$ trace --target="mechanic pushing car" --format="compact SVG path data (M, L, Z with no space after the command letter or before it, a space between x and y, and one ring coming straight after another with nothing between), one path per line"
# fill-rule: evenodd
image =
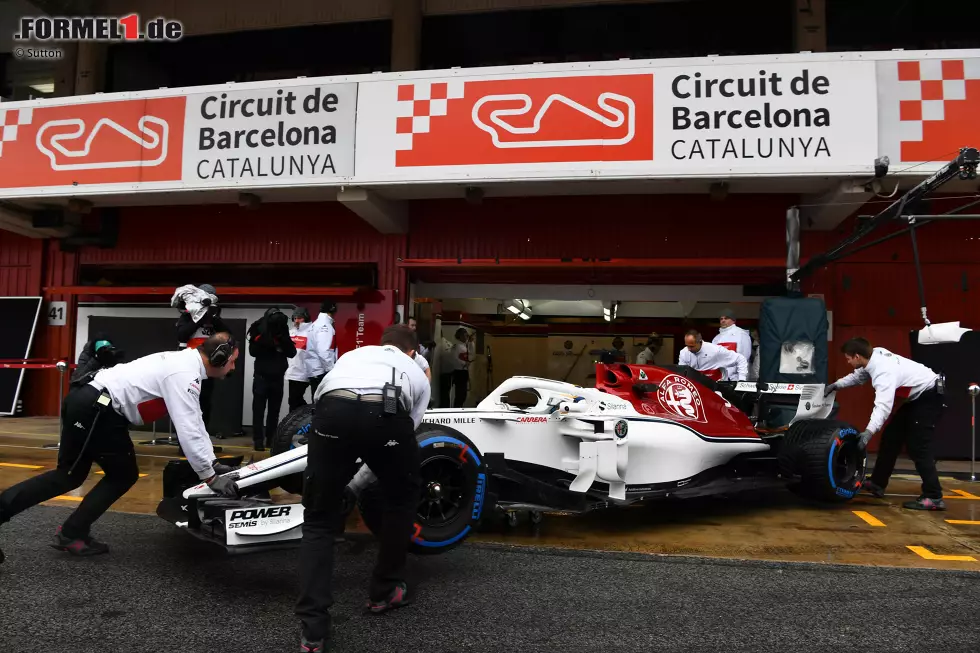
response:
M227 496L237 496L233 479L219 475L233 470L217 462L202 416L199 398L203 378L224 379L233 372L238 354L236 343L230 334L215 334L198 348L157 353L99 371L89 383L72 389L65 399L57 468L11 487L0 494L0 525L29 508L78 488L86 479L94 461L104 470L105 477L88 492L77 508L56 531L53 547L80 557L108 553L108 546L90 536L90 527L138 481L138 467L128 427L153 422L168 413L173 421L181 444L194 471L217 492Z
M746 381L748 374L748 363L744 356L723 346L704 342L701 333L693 329L686 332L684 340L685 348L681 350L678 360L678 365L687 365L697 371L704 372L721 371L722 380L731 380ZM736 378L732 378L733 373Z
M943 398L945 387L944 377L926 366L879 347L873 348L866 339L857 336L844 343L841 350L854 372L826 386L825 394L844 388L863 384L870 380L875 390L874 408L867 427L859 436L859 447L864 450L874 434L881 430L892 411L896 398L905 399L883 431L879 451L870 480L864 482L861 489L878 498L883 496L903 444L907 446L908 452L922 481L922 495L915 500L903 503L905 508L920 510L946 510L933 451L933 433L945 407Z
M748 361L752 361L752 338L748 331L737 326L734 311L731 307L726 307L720 313L720 331L712 340L712 344L718 345L734 350ZM738 372L736 364L728 367L728 379L736 377Z
M266 446L271 448L278 424L285 383L285 375L288 368L288 360L297 356L297 350L290 336L287 317L277 308L269 308L262 317L251 325L248 331L249 352L254 358L254 372L252 388L253 398L252 406L253 420L253 447L255 451L265 451Z
M415 433L423 417L430 398L430 384L414 359L418 344L416 333L404 324L389 326L382 335L380 345L360 347L344 354L323 380L315 396L316 408L312 422L313 434L309 437L303 496L304 518L300 562L301 593L295 610L302 623L301 651L323 652L330 635L334 537L343 534L345 489L360 466L356 461L361 458L379 480L385 504L380 536L380 547L369 590L368 611L376 614L408 604L408 588L402 576L420 492L420 455Z
M295 357L289 359L285 377L288 381L288 405L290 412L305 404L305 392L310 386L310 375L308 370L309 358L311 354L309 349L311 327L309 310L304 307L298 307L293 310L291 317L292 324L289 330L289 334L297 352Z
M311 326L310 335L311 339L310 354L308 361L309 381L312 393L315 397L319 385L326 374L330 372L337 360L336 335L334 323L334 317L338 309L337 304L329 300L324 300L321 304L321 312Z

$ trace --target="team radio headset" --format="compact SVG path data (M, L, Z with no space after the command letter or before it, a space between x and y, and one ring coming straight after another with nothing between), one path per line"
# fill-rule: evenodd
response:
M99 409L92 423L78 457L68 472L70 476L80 461L84 453L87 448L99 418L104 410L111 406L111 397L104 389L94 404ZM236 348L236 342L232 335L227 341L216 346L214 350L209 354L208 359L211 366L217 368L222 368L227 364ZM386 402L386 413L387 411L387 400ZM399 392L401 388L396 388Z

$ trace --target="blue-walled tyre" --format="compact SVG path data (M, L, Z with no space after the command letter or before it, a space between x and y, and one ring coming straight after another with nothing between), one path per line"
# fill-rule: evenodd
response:
M306 439L311 431L314 405L303 405L292 411L281 420L272 444L271 451L272 456L278 455L296 447L306 444ZM280 479L279 487L292 494L303 494L303 474L297 473Z
M459 546L478 526L483 516L491 507L487 505L488 481L485 462L482 455L468 438L457 431L447 427L423 423L416 434L420 449L420 471L422 485L414 522L410 552L419 555L440 554ZM380 533L384 502L379 482L375 482L360 493L358 507L364 523L376 536Z
M831 420L803 420L792 425L779 445L778 461L781 477L791 480L790 489L804 497L817 500L838 502L851 500L857 495L865 478L867 461L865 452L858 450L858 431L847 423Z

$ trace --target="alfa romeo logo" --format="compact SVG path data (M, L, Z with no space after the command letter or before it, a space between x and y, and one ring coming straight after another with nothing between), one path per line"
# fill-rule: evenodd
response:
M695 385L689 380L684 377L674 374L666 376L661 383L657 395L659 403L669 412L682 419L702 422L706 421L701 397Z
M620 438L622 438L626 436L628 432L628 423L624 420L620 420L615 423L614 429L615 435Z

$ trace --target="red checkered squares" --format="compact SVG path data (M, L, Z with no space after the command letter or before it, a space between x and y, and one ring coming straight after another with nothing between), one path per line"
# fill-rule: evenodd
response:
M898 80L904 83L903 99L900 104L900 120L905 121L942 121L946 114L945 101L966 100L965 66L963 60L923 60L898 62Z
M461 79L439 82L420 81L400 85L397 91L396 150L411 150L414 134L426 133L430 131L432 119L448 115L449 100L464 98L464 83Z
M4 143L16 141L19 126L31 124L33 117L33 109L4 109L0 108L0 156L2 156Z

